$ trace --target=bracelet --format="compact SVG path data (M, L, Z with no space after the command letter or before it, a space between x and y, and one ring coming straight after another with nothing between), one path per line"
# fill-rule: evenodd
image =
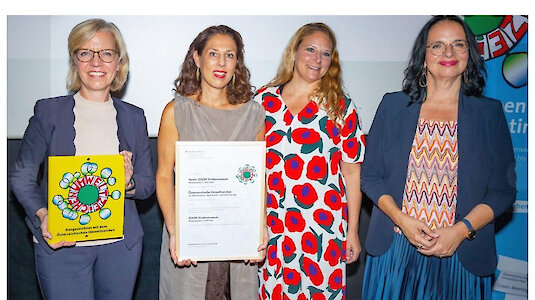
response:
M468 219L464 218L460 221L465 224L468 230L468 234L467 235L465 238L470 241L474 240L476 235L476 231L474 230L472 225Z

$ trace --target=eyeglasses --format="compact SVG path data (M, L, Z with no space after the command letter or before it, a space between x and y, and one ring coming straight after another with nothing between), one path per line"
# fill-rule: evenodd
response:
M452 48L453 53L458 54L464 54L466 51L468 46L466 41L459 40L450 44L446 44L440 41L435 42L430 44L425 48L429 48L432 54L436 56L439 56L444 54L447 46L451 46Z
M117 56L117 51L112 49L103 49L98 51L94 51L89 49L80 49L76 51L76 55L77 59L81 62L87 62L91 61L94 57L94 54L97 53L99 58L104 62L107 63L114 61Z

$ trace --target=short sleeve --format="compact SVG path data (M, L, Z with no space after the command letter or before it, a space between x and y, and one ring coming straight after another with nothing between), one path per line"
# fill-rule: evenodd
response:
M357 112L355 104L349 97L344 97L342 105L344 106L344 123L341 132L341 145L342 161L350 163L362 163L364 159L365 147L365 137L361 129L360 121Z

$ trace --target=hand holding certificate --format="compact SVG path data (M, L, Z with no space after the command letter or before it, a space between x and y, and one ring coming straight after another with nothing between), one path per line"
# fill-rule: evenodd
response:
M261 259L257 248L263 239L265 184L265 142L177 142L176 147L176 230L178 234L176 240L176 252L179 260L205 261L218 260L240 260Z

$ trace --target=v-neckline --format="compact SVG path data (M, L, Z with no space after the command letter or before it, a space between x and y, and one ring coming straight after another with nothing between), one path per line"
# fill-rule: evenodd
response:
M314 100L310 99L308 101L303 107L302 109L297 112L297 114L295 114L290 110L285 101L282 95L282 91L280 86L278 89L278 93L282 103L284 104L285 110L287 110L292 118L292 120L296 117L298 117L305 109L311 105L311 102L314 102Z

